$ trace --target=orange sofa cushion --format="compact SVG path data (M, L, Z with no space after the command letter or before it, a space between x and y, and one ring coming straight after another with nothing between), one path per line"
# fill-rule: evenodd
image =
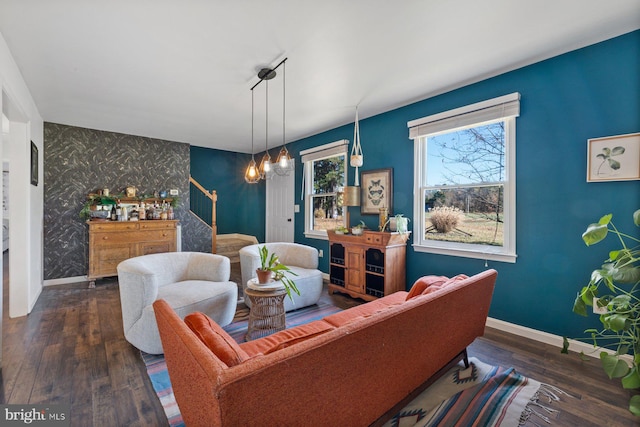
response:
M414 283L407 296L405 300L409 300L423 293L427 289L431 286L438 286L448 280L448 277L442 276L429 275L418 278Z
M421 295L426 295L437 291L449 285L468 278L465 274L460 274L450 278L443 276L436 276L430 275L421 277L415 282L406 298L408 300Z
M342 326L360 319L369 317L374 314L403 303L407 294L405 291L394 293L358 306L352 307L346 310L325 317L324 320L336 327Z
M236 343L234 339L215 322L203 313L197 312L186 316L184 321L189 327L208 348L223 362L229 367L235 366L250 358L248 354Z
M322 320L316 321L290 328L262 338L240 344L241 349L247 354L251 356L255 356L259 354L268 354L320 335L336 328Z

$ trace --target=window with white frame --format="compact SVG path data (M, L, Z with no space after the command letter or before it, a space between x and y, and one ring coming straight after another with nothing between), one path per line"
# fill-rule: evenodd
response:
M342 140L300 152L304 168L304 181L303 185L305 197L305 237L327 239L327 230L332 230L337 227L345 225L345 218L343 214L342 197L342 190L346 183L346 160L349 140Z
M516 261L515 207L515 121L519 113L519 92L431 116L409 122L410 138L414 140L414 247L417 251L509 262Z

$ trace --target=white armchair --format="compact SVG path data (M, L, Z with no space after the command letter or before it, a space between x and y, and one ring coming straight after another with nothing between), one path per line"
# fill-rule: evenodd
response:
M247 282L251 279L256 277L256 270L260 265L259 247L265 246L279 257L280 262L290 268L297 276L288 275L295 283L301 294L299 296L292 292L293 301L287 296L284 301L285 312L291 311L317 303L322 293L323 283L322 273L318 268L318 252L316 248L296 243L276 242L272 243L264 243L243 247L239 252L241 268L243 290L247 288ZM245 297L245 304L250 307L250 300Z
M203 312L222 326L231 323L236 311L238 292L237 284L230 281L230 262L228 258L220 255L192 252L170 252L142 256L131 258L120 263L117 268L125 339L139 349L150 354L161 354L163 352L152 303L158 299L165 299L181 318L193 312Z

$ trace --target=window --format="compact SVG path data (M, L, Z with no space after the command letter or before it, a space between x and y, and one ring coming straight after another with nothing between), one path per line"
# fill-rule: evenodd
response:
M409 122L410 136L414 141L415 176L414 181L414 248L418 251L510 262L515 262L515 119L519 114L519 93L501 97Z
M343 140L328 144L301 152L304 169L304 181L303 185L305 197L305 237L327 239L326 230L332 230L339 226L345 226L345 219L343 214L342 197L341 192L346 182L346 159L349 140Z

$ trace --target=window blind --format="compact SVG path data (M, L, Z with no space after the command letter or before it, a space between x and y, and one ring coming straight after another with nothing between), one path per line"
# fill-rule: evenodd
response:
M349 141L345 139L331 143L325 144L321 146L301 151L300 153L302 162L304 163L327 157L343 154L347 153Z
M515 117L519 116L520 108L519 104L520 94L516 92L511 94L459 108L418 119L408 122L409 134L409 139L417 139L424 136L489 121L510 117Z

